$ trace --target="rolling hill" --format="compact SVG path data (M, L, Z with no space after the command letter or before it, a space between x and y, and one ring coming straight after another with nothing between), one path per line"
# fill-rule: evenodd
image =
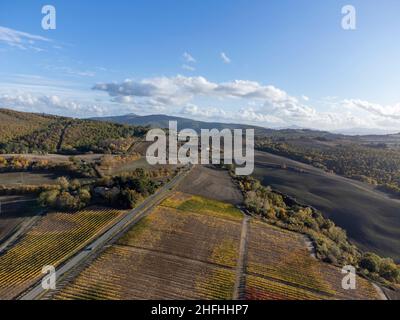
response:
M9 141L32 133L35 131L45 127L51 123L57 120L57 117L53 116L30 113L19 112L11 110L5 109L0 108L0 141L4 143Z
M137 137L141 137L146 132L145 128L100 121L79 119L39 114L19 112L6 109L0 109L0 153L59 153L70 154L92 152L104 153L107 152L115 153L127 151Z
M201 129L216 129L221 130L226 128L229 129L255 129L256 134L270 134L276 130L260 127L241 124L199 121L187 118L171 116L161 114L141 116L134 114L128 114L128 115L105 117L90 118L93 120L111 122L115 123L142 126L149 126L153 128L168 128L169 121L178 121L178 130L189 128L198 131Z
M288 128L283 128L275 129L258 126L233 123L209 122L180 117L165 115L161 114L140 116L135 114L127 114L127 115L104 117L99 117L91 118L91 120L102 121L128 125L143 126L148 126L152 128L168 128L169 121L177 121L178 125L178 130L187 129L185 128L193 129L198 132L202 129L216 129L220 130L227 129L243 129L254 129L256 137L270 137L276 139L313 139L342 140L355 139L355 138L325 131L314 130L292 126Z

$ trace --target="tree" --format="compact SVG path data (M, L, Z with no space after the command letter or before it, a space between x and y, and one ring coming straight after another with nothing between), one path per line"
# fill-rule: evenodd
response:
M67 190L69 188L70 184L67 178L65 177L59 177L57 180L58 185L60 186L61 190Z

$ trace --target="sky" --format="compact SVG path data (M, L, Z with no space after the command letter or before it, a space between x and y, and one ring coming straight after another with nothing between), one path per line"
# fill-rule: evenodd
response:
M141 115L150 114L165 114L193 118L199 120L244 123L275 128L297 126L314 129L339 130L354 128L367 128L377 130L400 131L400 2L395 0L180 0L48 1L0 0L0 106L22 111L40 112L77 117L107 116L134 113ZM56 29L46 30L42 28L42 8L45 4L55 7ZM342 20L349 16L341 8L350 4L355 10L355 29L343 29Z

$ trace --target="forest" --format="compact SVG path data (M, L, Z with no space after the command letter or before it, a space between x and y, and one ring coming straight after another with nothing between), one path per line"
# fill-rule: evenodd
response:
M22 154L31 153L58 153L62 154L95 153L104 153L117 154L126 152L132 144L136 138L141 137L148 131L148 127L136 127L125 125L89 120L34 114L22 113L5 109L0 109L0 154L18 153Z

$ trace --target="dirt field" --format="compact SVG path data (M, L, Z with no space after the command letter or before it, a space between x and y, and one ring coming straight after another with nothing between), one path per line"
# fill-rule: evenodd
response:
M60 175L53 173L26 172L11 172L9 173L0 173L0 185L10 186L27 185L49 185L57 183L57 179Z
M0 246L4 240L11 236L15 232L16 232L21 225L26 221L37 214L41 210L38 207L34 198L23 196L0 196L0 203L1 208L0 217Z
M239 204L243 202L243 198L239 189L233 184L232 180L227 171L217 169L207 166L197 165L181 184L178 190L186 193L198 195L208 198L234 204Z
M400 262L400 201L391 198L385 194L375 190L371 186L336 175L327 173L314 167L281 157L262 152L255 152L255 177L261 180L264 185L268 185L297 199L301 203L308 204L320 210L327 217L331 219L338 225L346 230L350 238L354 242L363 250L376 252L382 256L391 257ZM284 163L285 168L281 168Z

